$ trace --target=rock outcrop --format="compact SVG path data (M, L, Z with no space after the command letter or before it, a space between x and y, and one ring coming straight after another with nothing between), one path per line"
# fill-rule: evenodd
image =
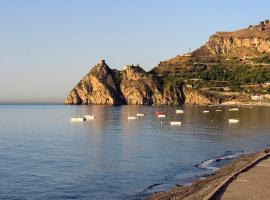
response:
M156 80L147 74L143 69L138 66L127 66L126 65L125 70L122 71L123 79L120 85L121 91L123 95L126 100L127 104L144 105L160 104L164 104L162 95L159 84Z
M201 72L208 69L222 61L237 61L233 63L228 64L228 68L232 67L237 62L243 64L241 65L249 64L253 64L254 60L258 58L268 57L270 60L270 23L268 19L264 21L260 22L260 24L248 27L240 30L229 32L218 32L209 37L209 40L203 45L197 49L192 52L181 55L178 55L170 59L161 62L155 67L150 71L150 73L162 76L174 75L177 74L182 76L185 74L190 74L193 72Z
M119 80L117 79L119 72L115 70L110 69L103 59L97 64L95 65L87 75L83 77L83 78L77 85L70 93L63 103L68 104L106 104L111 105L124 104L125 100L119 91Z
M183 88L181 84L168 84L163 86L163 104L168 105L173 105L184 104L186 99L185 95L183 91Z
M199 91L193 90L185 90L185 102L186 104L201 105L208 105L212 103L211 100L206 97L198 92Z
M247 28L239 30L232 32L218 32L211 36L206 44L201 47L193 52L193 56L221 55L231 54L235 56L253 56L262 53L270 53L270 25L269 20L265 20L258 25L252 26L251 25Z
M124 71L119 71L110 69L103 59L101 62L96 65L90 71L77 85L76 87L72 89L70 93L63 103L68 104L104 104L115 105L120 104L143 105L180 105L185 103L185 95L181 84L167 85L163 84L155 77L147 73L139 66L125 66ZM201 103L198 101L189 101L192 103Z

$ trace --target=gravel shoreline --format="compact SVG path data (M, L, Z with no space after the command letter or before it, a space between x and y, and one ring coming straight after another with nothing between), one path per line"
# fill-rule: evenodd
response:
M170 191L153 193L147 200L175 200L182 199L193 200L208 199L209 195L214 191L229 178L238 171L248 166L256 160L266 155L270 152L270 148L263 149L264 150L244 155L241 156L230 163L224 166L210 175L205 175L205 179L199 180L194 180L190 185L184 186L178 186L171 189Z

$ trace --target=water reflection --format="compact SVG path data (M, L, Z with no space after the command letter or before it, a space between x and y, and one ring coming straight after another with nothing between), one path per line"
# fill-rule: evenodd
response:
M0 168L0 174L3 179L0 183L1 199L25 199L32 195L37 199L61 198L68 193L74 197L82 199L127 199L138 198L156 190L168 189L177 183L183 183L208 172L195 166L207 159L216 158L231 152L247 152L262 148L270 143L270 128L268 116L270 108L266 107L242 108L235 112L229 111L227 107L221 107L222 112L216 112L217 107L185 106L181 107L165 106L93 106L13 106L5 107L0 105L0 111L3 117L0 121L0 160L3 164ZM78 123L70 123L69 117L79 116L90 113L96 116L95 120ZM167 112L168 117L162 119L163 123L153 114L157 111ZM135 120L128 120L128 115L135 115L139 113L145 113L145 116ZM241 123L232 125L228 123L228 118L239 118ZM182 126L173 127L168 123L172 121L182 121ZM185 114L175 114L176 109L183 109ZM202 112L209 109L209 113ZM24 191L24 197L20 191Z

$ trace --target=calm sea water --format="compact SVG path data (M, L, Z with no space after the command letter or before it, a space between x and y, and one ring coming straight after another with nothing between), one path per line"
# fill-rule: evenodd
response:
M166 190L177 184L185 184L228 162L227 158L232 158L240 154L260 149L270 144L269 107L240 108L237 112L229 112L227 108L222 108L223 112L215 112L216 107L183 107L185 113L181 115L174 114L176 107L132 106L75 106L53 105L1 105L0 110L0 199L130 199L140 199L155 191ZM92 121L71 123L68 118L92 112L97 118ZM160 120L154 116L154 111L166 111L168 115L161 126ZM127 119L128 114L142 113L146 113L145 117L132 121ZM179 120L183 123L181 127L172 127L168 124L170 120ZM228 125L228 118L239 118L241 123L234 125ZM207 109L210 113L201 113Z

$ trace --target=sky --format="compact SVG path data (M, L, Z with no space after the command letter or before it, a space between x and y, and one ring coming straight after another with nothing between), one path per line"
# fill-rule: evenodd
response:
M162 61L195 49L205 43L210 35L218 31L231 31L246 27L251 24L256 24L261 21L270 18L269 10L270 6L269 0L171 0L56 0L0 0L0 103L61 103L70 91L89 70L94 65L101 59L105 59L107 64L113 68L122 69L125 64L140 64L145 70L149 70Z

